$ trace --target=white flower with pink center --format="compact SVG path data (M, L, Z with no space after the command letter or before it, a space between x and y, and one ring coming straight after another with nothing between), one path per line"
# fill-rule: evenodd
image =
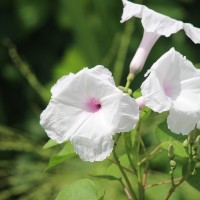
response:
M100 161L109 156L113 148L113 143L112 136L116 133L131 131L135 127L139 117L139 109L134 99L120 90L116 87L110 71L102 66L97 66L91 69L85 68L76 74L70 74L61 78L51 90L52 95L51 100L46 109L42 112L40 122L50 138L60 143L69 140L72 142L75 150L82 160L89 161Z
M160 36L162 36L169 37L170 35L175 33L183 29L188 37L195 43L200 43L200 29L195 27L191 24L176 20L152 10L143 5L133 3L126 0L122 0L124 7L121 22L125 22L126 21L133 17L141 18L141 21L144 28L144 32L142 40L139 47L136 52L135 55L132 60L130 66L130 72L136 74L140 72L141 71L148 56L150 51Z
M148 72L149 75L146 80L142 83L141 87L141 91L143 96L143 100L145 105L150 108L154 111L160 113L165 111L169 111L169 115L167 119L168 127L172 132L177 133L187 134L194 129L197 123L200 119L200 70L195 68L192 63L172 48L155 62L151 68Z

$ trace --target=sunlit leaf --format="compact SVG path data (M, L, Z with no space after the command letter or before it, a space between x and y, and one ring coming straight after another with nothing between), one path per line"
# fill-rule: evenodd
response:
M160 145L163 149L168 150L170 144L172 144L174 147L174 151L175 155L182 157L188 157L188 156L183 146L183 142L187 137L180 134L175 134L170 131L167 126L166 122L160 124L156 129L155 133L160 143Z
M64 147L57 155L53 155L50 160L48 166L46 170L47 170L67 160L71 158L76 156L76 153L75 153L71 144L71 143L68 142Z
M59 144L55 141L51 139L43 146L43 149L47 149L54 146L58 145Z
M98 193L94 182L88 179L82 179L68 186L61 191L58 195L56 199L57 200L97 200L98 198Z
M135 91L134 90L133 96L134 98L138 98L138 97L142 96L141 89L140 88L138 89Z

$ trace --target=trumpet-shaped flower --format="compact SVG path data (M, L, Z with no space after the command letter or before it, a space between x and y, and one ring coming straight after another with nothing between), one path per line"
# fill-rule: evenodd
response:
M60 143L69 140L72 142L75 150L82 160L89 161L100 161L106 158L111 152L113 148L113 143L112 136L116 133L130 131L135 127L139 117L139 109L134 99L128 95L121 92L115 85L110 71L102 66L97 66L91 69L85 68L76 74L70 74L61 78L53 87L51 90L52 95L51 100L46 109L42 112L40 122L50 138Z
M175 133L187 134L194 129L197 123L200 119L200 70L196 69L191 62L184 57L179 53L172 48L154 63L148 73L150 73L146 80L141 84L141 90L143 97L145 105L151 109L156 112L170 111L167 119L168 128Z
M156 12L150 9L143 5L133 3L126 0L122 0L123 2L124 7L121 22L127 21L128 20L133 17L141 18L141 21L144 28L144 32L142 40L138 49L130 64L130 72L134 73L135 74L141 71L149 53L151 49L160 36L162 35L166 37L169 37L170 35L175 33L182 29L183 29L188 37L195 43L200 43L200 29L195 27L191 24L176 20L162 14Z

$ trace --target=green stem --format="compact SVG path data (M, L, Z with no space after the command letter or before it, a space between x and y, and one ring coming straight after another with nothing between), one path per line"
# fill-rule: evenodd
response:
M128 200L132 200L132 198L129 192L125 186L122 180L121 179L119 180L123 188L126 195L128 199Z
M130 152L132 150L132 143L131 145L129 140L128 142L127 139L124 134L123 136L125 144L126 152L130 165L135 174L137 173L137 171L134 165L133 161L131 157ZM130 144L131 146L127 145Z
M171 183L171 179L169 180L160 182L149 185L145 186L145 190L146 189L157 186ZM183 178L181 177L182 178L177 178L173 180L177 182L178 181L179 181ZM179 183L180 182L178 182L178 183Z
M148 160L152 159L153 156L157 153L160 152L161 149L159 144L149 155L151 158L145 157L137 164L140 165L147 161Z
M192 146L190 143L189 148L189 157L188 166L188 170L187 172L176 185L174 182L174 180L173 178L172 186L168 192L164 200L168 200L179 185L180 185L191 175L192 169Z
M144 199L144 190L145 192L142 182L142 169L141 165L137 165L137 171L138 183L139 199L142 200ZM136 128L136 150L137 154L136 155L137 161L139 164L140 157L139 159L140 149L140 142L141 144L140 137L140 120Z
M122 173L122 175L124 178L126 182L130 193L134 200L137 200L137 197L133 189L127 176L122 166L121 165L120 161L119 160L115 151L115 149L113 149L113 156L121 173Z
M131 172L129 173L135 174L135 172L131 170L130 169L125 167L121 165L123 169L127 171L127 172ZM114 161L108 158L107 159L107 160L117 165L118 164Z

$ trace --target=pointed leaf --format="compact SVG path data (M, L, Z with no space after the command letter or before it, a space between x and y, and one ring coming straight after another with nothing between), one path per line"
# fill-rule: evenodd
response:
M54 146L55 146L59 144L55 141L51 139L49 140L48 141L43 147L43 149L47 149Z
M72 143L67 142L69 143L66 143L64 147L57 155L53 155L50 160L48 166L46 170L47 170L67 160L71 158L76 156L76 153L75 153L71 144Z

